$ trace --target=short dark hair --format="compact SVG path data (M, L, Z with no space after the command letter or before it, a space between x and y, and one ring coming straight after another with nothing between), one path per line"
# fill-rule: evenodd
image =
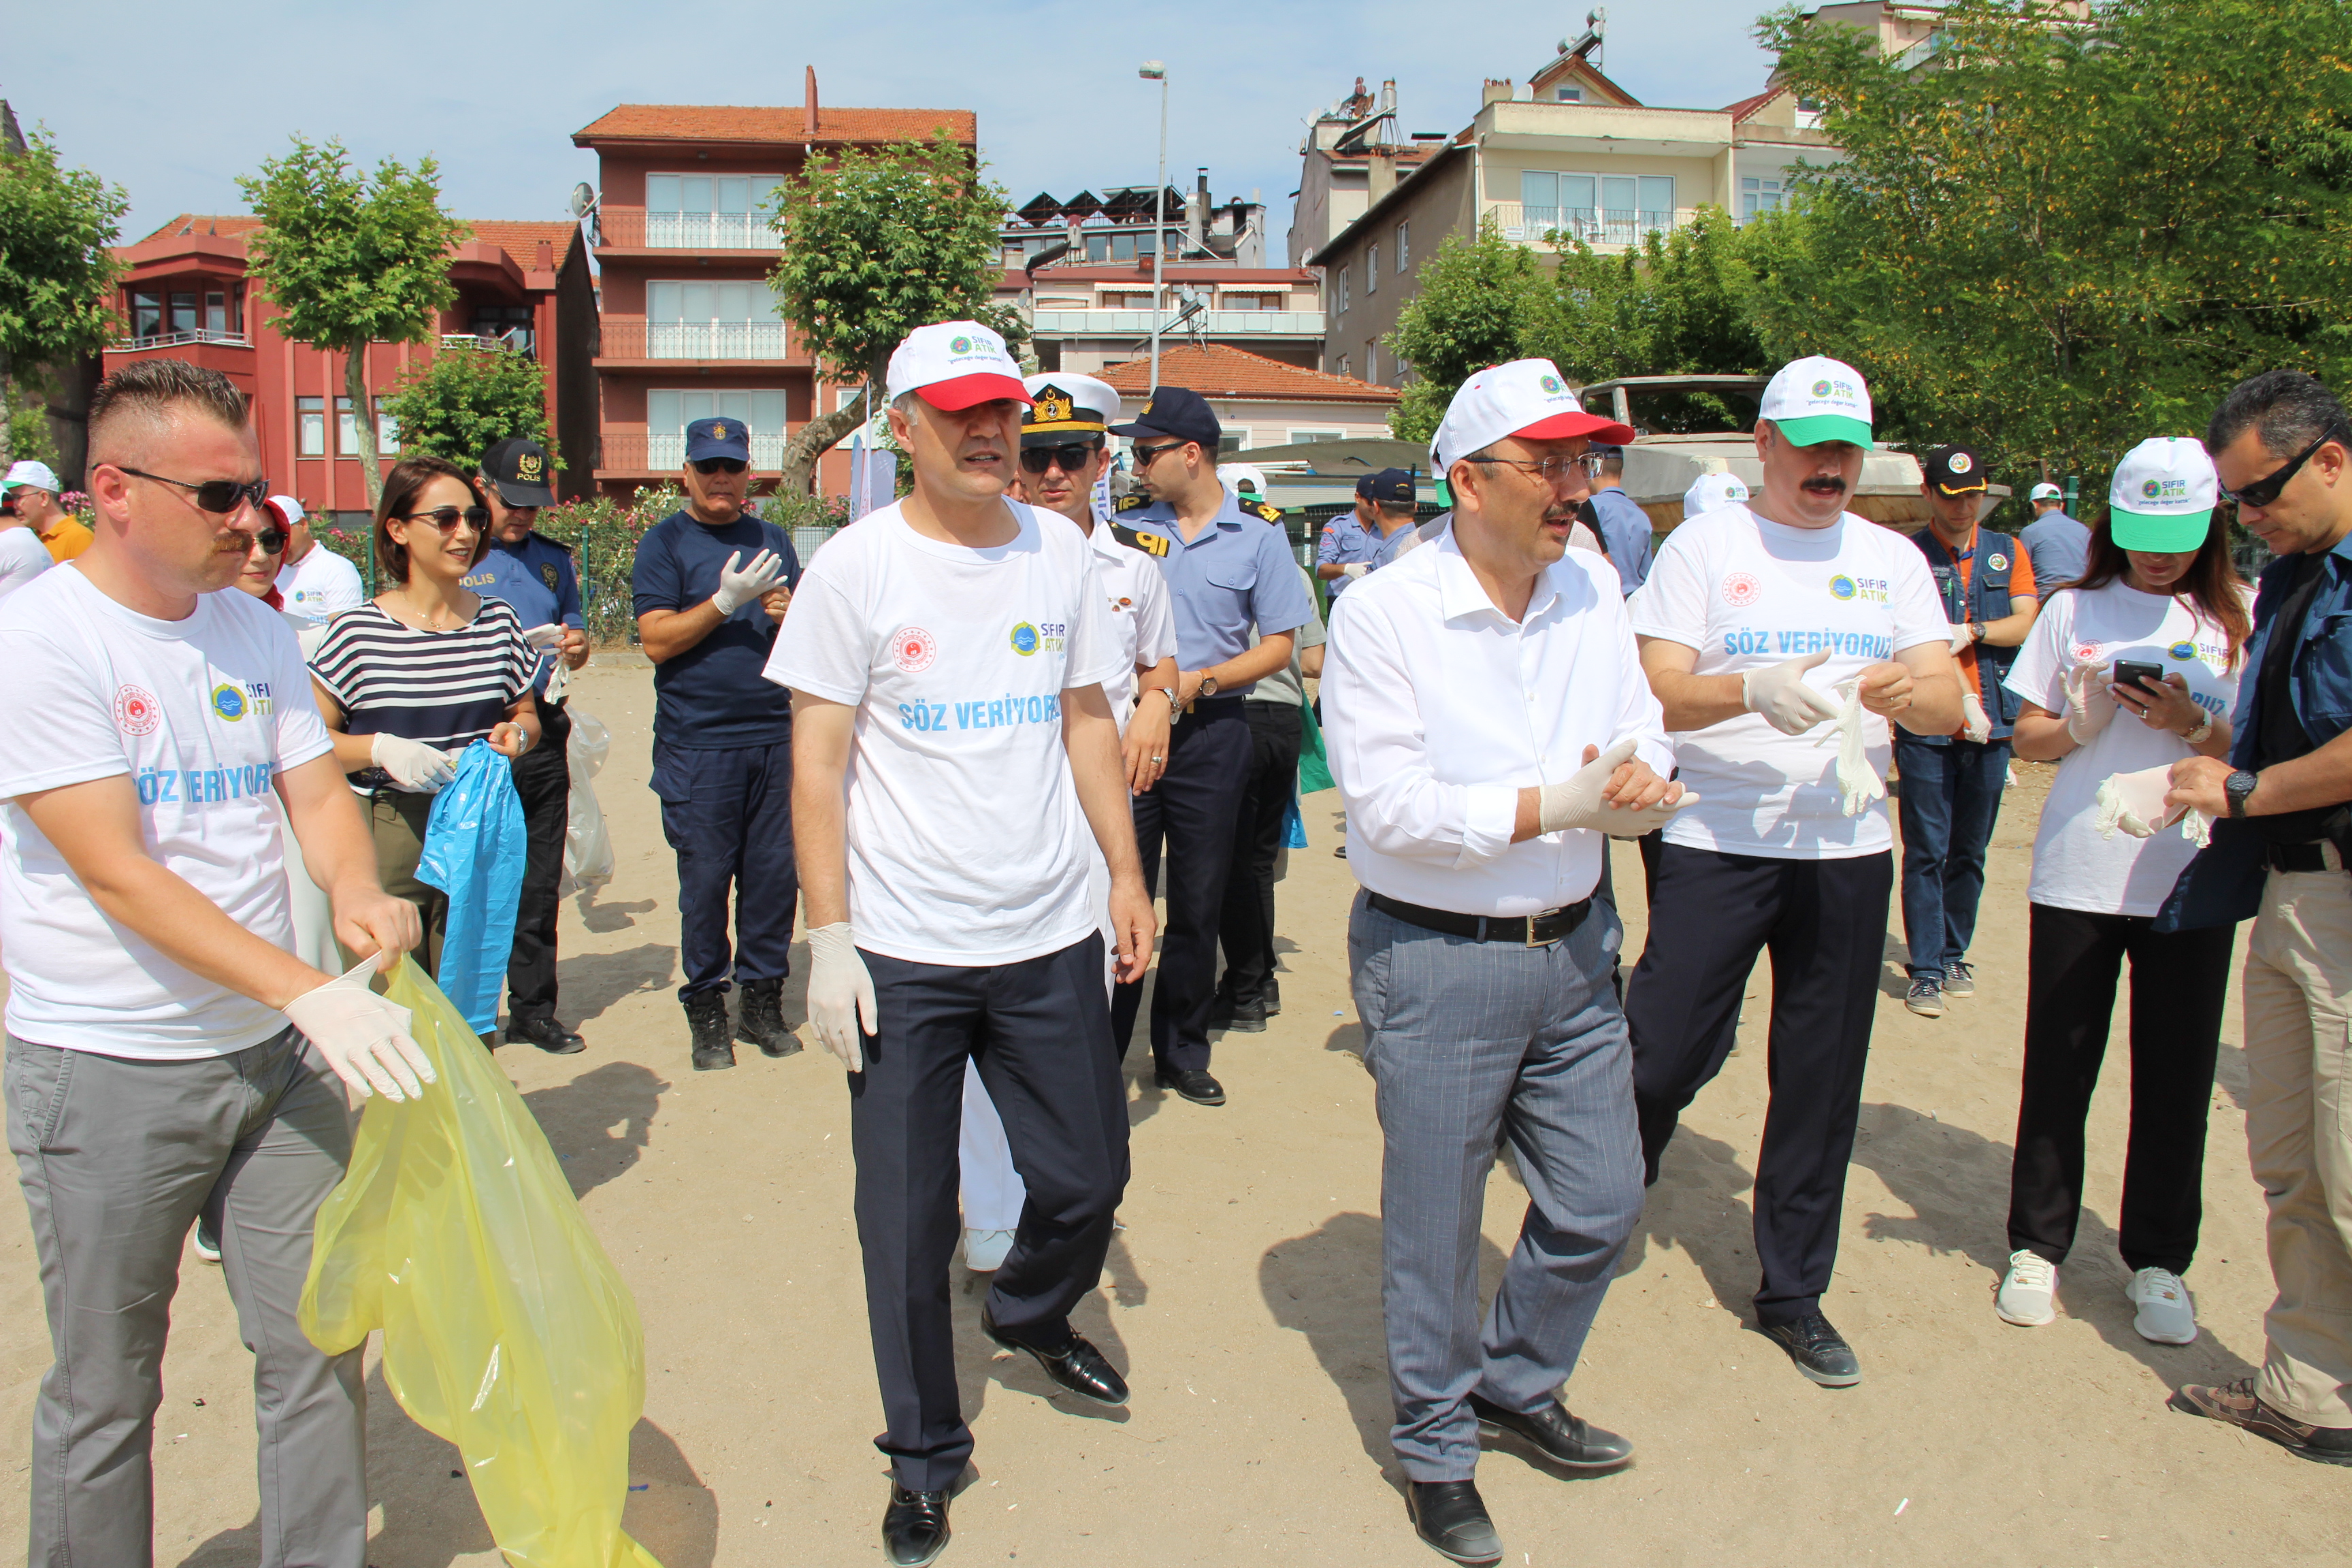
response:
M1375 502L1378 511L1390 518L1412 518L1417 510L1414 502L1383 501Z
M2265 372L2240 383L2225 395L2210 422L2205 442L2209 453L2219 454L2252 427L2264 448L2273 457L2289 458L2334 433L2352 444L2352 426L2342 402L2315 376L2298 371L2280 369Z
M1605 447L1601 452L1600 471L1606 477L1622 478L1624 467L1622 448L1613 447Z
M376 554L389 581L405 584L410 572L407 548L390 536L389 521L404 517L421 491L436 478L453 478L467 485L476 506L485 506L480 487L475 476L456 463L436 456L418 455L402 458L385 478L373 524ZM486 528L478 533L473 560L478 563L488 549L490 535Z
M110 442L124 438L130 426L142 421L160 426L176 408L187 407L230 428L242 431L248 424L249 400L223 373L173 358L136 361L102 380L92 394L88 414L89 448L93 461L112 462Z

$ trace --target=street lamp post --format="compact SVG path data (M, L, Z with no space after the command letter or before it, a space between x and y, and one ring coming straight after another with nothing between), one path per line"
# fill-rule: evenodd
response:
M1146 61L1139 69L1139 79L1158 81L1161 88L1160 125L1158 183L1155 191L1155 226L1153 258L1152 327L1150 336L1150 393L1156 395L1160 374L1161 325L1164 315L1162 291L1163 263L1166 235L1164 209L1168 123L1168 87L1166 68L1162 61Z

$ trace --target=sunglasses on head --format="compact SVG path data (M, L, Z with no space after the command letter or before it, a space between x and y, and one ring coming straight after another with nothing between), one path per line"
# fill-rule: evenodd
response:
M247 483L226 479L215 479L194 483L167 478L121 465L115 465L123 474L173 486L192 492L196 506L205 512L226 516L236 511L241 503L259 508L268 495L268 480L258 479Z
M1065 473L1075 474L1086 467L1098 448L1091 441L1024 447L1020 452L1020 466L1030 474L1042 475L1056 462Z
M396 515L403 521L430 521L444 535L453 532L462 522L478 533L488 527L489 514L485 507L474 506L462 509L453 506L443 507Z
M279 529L272 528L257 531L254 536L254 542L263 552L273 554L282 552L288 540L287 532Z
M732 475L743 473L748 466L743 460L721 458L696 460L691 465L698 474L708 476L718 473Z
M2243 506L2264 508L2275 502L2285 486L2320 448L2330 442L2346 440L2346 432L2332 427L2294 457L2265 477L2234 491L2217 485L2217 493L2221 499Z

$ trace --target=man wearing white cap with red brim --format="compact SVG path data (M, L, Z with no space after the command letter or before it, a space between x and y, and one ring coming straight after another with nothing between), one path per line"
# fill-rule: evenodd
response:
M1766 387L1755 439L1763 479L1759 492L1685 521L1669 536L1630 611L1644 666L1675 738L1679 779L1706 799L1665 826L1650 919L1651 940L1626 989L1647 1180L1654 1184L1680 1111L1724 1066L1759 952L1770 949L1774 984L1769 1049L1773 1091L1758 1156L1754 1230L1762 1279L1756 1300L1759 1324L1817 1384L1843 1387L1860 1381L1859 1363L1820 1308L1834 1266L1843 1187L1877 997L1894 870L1884 788L1894 723L1918 734L1948 735L1960 727L1963 710L1948 617L1924 556L1907 539L1845 510L1873 442L1868 387L1851 365L1815 356L1785 365Z
M1383 1134L1383 1306L1395 1422L1391 1438L1406 1477L1409 1513L1423 1542L1458 1563L1493 1562L1503 1551L1473 1479L1482 1433L1510 1436L1538 1462L1574 1474L1622 1467L1632 1445L1570 1414L1559 1400L1642 1205L1627 1031L1611 981L1622 931L1612 906L1592 897L1604 866L1603 835L1638 837L1693 799L1664 776L1672 762L1658 705L1643 679L1615 572L1597 554L1569 550L1591 440L1631 443L1633 431L1583 411L1549 361L1524 360L1478 372L1455 394L1433 447L1455 501L1448 531L1354 585L1334 611L1326 673L1331 764L1348 813L1348 864L1363 886L1350 915L1349 963ZM1477 1259L1486 1176L1507 1137L1530 1195L1529 1212L1481 1331Z
M982 1312L982 1329L1000 1344L1031 1354L1061 1387L1102 1405L1126 1403L1121 1376L1068 1322L1071 1310L1097 1285L1129 1169L1126 1088L1109 1034L1099 912L1088 889L1095 846L1106 862L1120 979L1139 979L1150 962L1155 925L1135 846L1118 727L1102 685L1130 672L1086 536L1065 517L1006 500L1029 394L997 333L958 321L916 329L889 360L889 422L913 468L912 493L829 539L807 566L765 672L794 693L793 816L812 962L807 1010L816 1035L849 1068L857 1220L893 1485L882 1531L893 1564L928 1563L948 1542L948 1498L973 1447L960 1405L948 1270L958 1237L957 1154L965 1061L974 1060L1003 1121L1028 1200Z

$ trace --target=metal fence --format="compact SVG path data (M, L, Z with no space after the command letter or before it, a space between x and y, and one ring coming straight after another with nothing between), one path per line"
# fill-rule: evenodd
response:
M606 359L779 361L788 353L786 325L779 321L652 321L606 318L600 327L600 356Z
M627 248L730 249L775 250L781 247L782 236L763 214L725 213L604 207L598 213L597 223L601 245Z

